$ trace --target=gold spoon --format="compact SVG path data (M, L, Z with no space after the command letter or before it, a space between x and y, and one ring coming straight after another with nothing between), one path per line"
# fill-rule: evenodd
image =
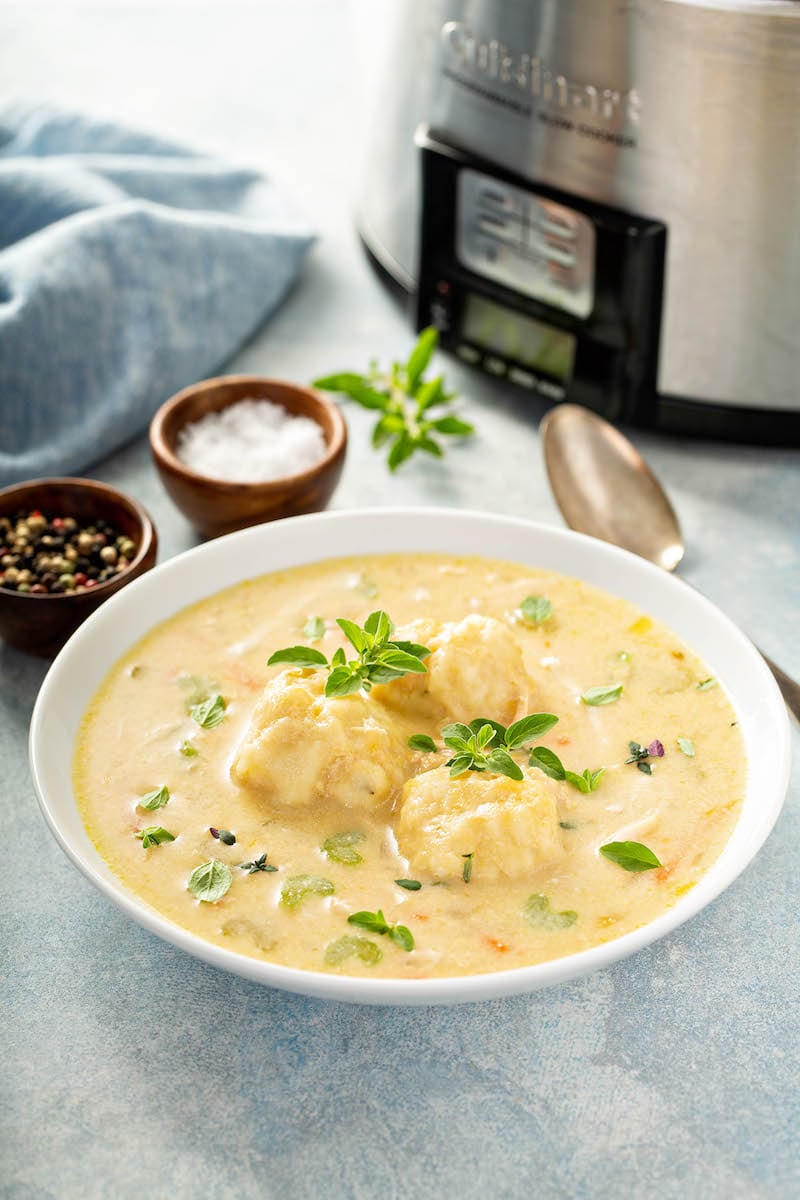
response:
M678 519L660 483L631 442L613 426L590 410L570 403L562 403L550 411L540 423L540 432L547 473L557 503L568 525L573 529L632 551L668 571L673 571L684 556L685 547ZM759 650L772 672L790 711L800 721L800 686Z

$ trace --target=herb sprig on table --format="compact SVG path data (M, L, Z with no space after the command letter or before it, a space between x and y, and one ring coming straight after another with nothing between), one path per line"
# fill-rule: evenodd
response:
M423 330L406 363L393 362L390 370L381 370L374 362L366 374L342 372L317 379L312 385L326 391L343 394L364 408L380 413L372 434L372 446L377 449L389 444L387 463L391 472L418 450L439 458L443 456L443 448L435 435L467 437L475 432L473 426L450 413L432 416L432 410L446 408L456 397L456 393L446 391L443 375L427 380L423 377L438 343L438 334L435 328L429 327Z
M268 660L268 665L287 664L309 669L327 669L329 673L324 693L328 697L345 696L360 691L369 692L373 685L389 683L411 673L425 673L427 668L422 660L430 654L429 649L416 643L392 639L393 626L388 614L380 609L368 615L363 627L347 619L338 618L337 623L357 652L358 657L348 661L343 648L337 649L330 661L322 652L312 647L300 645L276 651Z

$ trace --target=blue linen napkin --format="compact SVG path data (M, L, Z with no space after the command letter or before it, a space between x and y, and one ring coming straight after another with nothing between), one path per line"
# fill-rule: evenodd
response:
M160 403L178 388L212 374L267 319L296 277L314 236L271 182L253 170L237 168L150 135L46 105L16 103L0 106L0 486L38 475L76 472L141 432Z

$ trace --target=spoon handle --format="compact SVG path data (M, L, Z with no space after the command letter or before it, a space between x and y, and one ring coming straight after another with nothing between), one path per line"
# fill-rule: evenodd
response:
M772 672L789 710L797 721L800 722L800 684L789 676L761 650L759 651Z

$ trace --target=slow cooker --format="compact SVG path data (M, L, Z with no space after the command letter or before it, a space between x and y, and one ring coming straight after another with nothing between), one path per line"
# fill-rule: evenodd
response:
M359 215L359 232L375 260L413 299L416 326L437 325L443 345L466 363L542 398L582 402L615 421L753 441L800 444L800 5L792 0L398 0L375 34L382 43L382 80Z

